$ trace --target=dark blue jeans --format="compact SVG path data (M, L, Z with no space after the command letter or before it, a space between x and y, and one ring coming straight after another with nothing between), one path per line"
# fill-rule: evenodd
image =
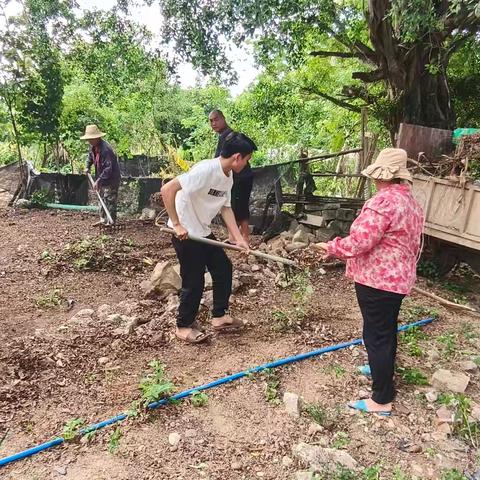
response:
M232 286L232 263L222 248L203 244L189 239L182 241L174 237L172 242L180 263L180 273L182 280L182 286L180 296L180 302L177 319L177 327L188 327L195 321L204 289L204 277L206 268L210 272L213 282L213 302L212 317L222 317L228 310ZM208 238L215 239L212 233Z

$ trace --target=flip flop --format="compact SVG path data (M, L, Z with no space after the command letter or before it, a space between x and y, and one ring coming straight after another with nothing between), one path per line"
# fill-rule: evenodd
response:
M366 365L360 366L357 369L357 370L359 374L364 376L371 377L371 369L369 364L364 364Z
M197 344L201 343L205 341L212 336L212 334L193 328L187 335L186 337L181 336L176 332L175 331L175 336L179 339L187 343L193 344Z
M389 411L370 411L367 406L365 400L358 400L358 401L350 403L347 404L349 408L350 408L361 411L366 413L377 414L381 416L391 416L391 412Z
M244 322L238 319L234 318L232 318L232 322L230 323L225 323L221 325L217 326L213 326L213 330L217 332L229 333L232 332L237 332L243 329L245 325Z

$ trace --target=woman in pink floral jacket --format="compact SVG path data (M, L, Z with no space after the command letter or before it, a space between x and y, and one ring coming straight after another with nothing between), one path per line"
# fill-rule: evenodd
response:
M416 279L416 265L421 247L421 240L424 218L421 207L412 196L410 184L411 176L406 167L408 154L402 149L389 148L381 151L375 163L361 173L374 180L377 191L375 196L366 202L359 216L352 225L349 236L345 238L337 238L327 243L319 243L314 246L323 252L325 257L336 257L347 261L346 275L354 280L357 298L364 321L363 337L370 365L362 367L361 372L372 375L372 398L348 404L350 407L367 412L390 415L395 392L393 381L395 360L397 345L397 322L400 308L404 297L409 293Z

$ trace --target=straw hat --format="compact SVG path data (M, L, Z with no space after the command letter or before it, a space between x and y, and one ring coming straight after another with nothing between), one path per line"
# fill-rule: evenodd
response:
M100 138L106 135L106 134L100 131L96 125L87 125L86 127L84 136L80 137L81 140L86 140Z
M412 177L410 173L407 169L407 154L405 150L397 148L387 148L380 152L375 162L362 171L362 174L370 178L377 180L390 181L397 178L412 181Z

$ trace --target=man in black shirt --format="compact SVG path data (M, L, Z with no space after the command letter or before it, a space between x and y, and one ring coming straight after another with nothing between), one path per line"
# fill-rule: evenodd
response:
M249 205L250 197L253 185L253 172L248 162L244 169L238 173L233 172L233 183L231 199L231 205L238 225L244 239L248 244L249 238ZM212 130L216 132L219 136L217 146L215 153L215 158L220 156L226 140L233 131L227 124L224 114L219 110L213 110L209 115L209 120ZM257 150L255 144L253 150Z

